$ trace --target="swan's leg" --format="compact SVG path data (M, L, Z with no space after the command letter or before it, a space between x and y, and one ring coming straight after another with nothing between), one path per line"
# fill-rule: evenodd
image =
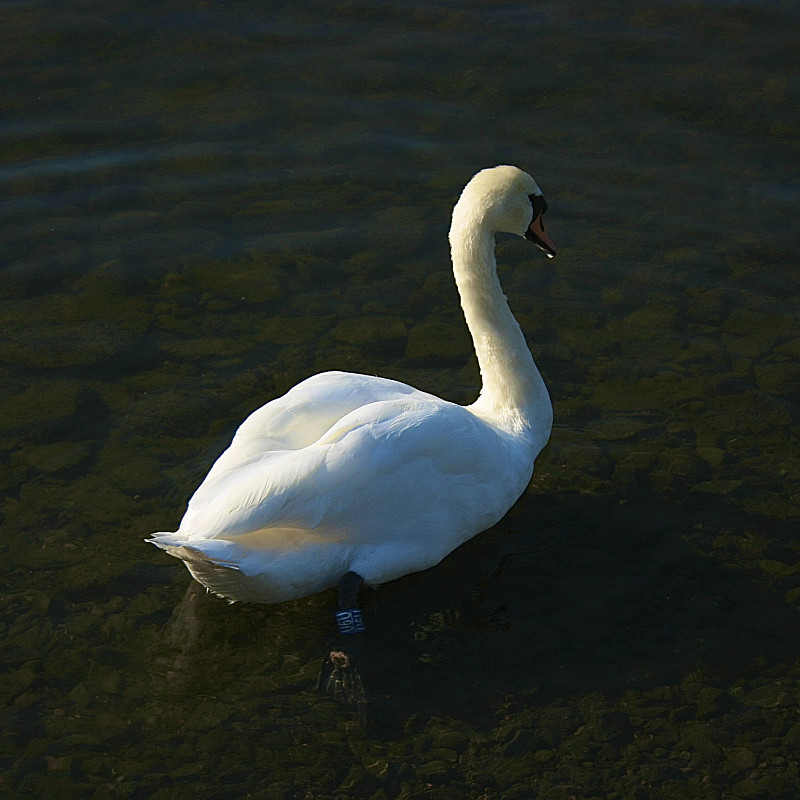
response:
M359 593L364 582L363 578L358 574L349 570L341 579L338 586L338 610L336 617L341 633L346 634L351 633L355 634L365 632L360 610L357 606Z
M357 606L359 592L364 582L362 577L355 572L349 571L341 578L338 589L338 609L336 618L340 634L330 644L329 651L323 661L317 685L318 691L344 703L356 705L363 717L366 705L366 695L359 670L359 666L363 649L363 638L365 630L360 609Z

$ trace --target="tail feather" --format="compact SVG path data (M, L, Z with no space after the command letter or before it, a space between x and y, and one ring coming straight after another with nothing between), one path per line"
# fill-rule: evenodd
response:
M214 558L196 547L189 544L175 533L155 533L147 541L159 547L169 554L183 561L195 580L213 592L231 601L244 601L252 599L249 583L236 563Z
M162 549L168 551L173 548L186 544L186 538L180 535L176 532L157 532L152 534L149 538L145 539L146 542L153 544Z
M167 554L182 560L194 578L211 591L233 601L275 603L306 596L334 586L347 568L348 548L337 547L336 542L308 531L276 528L237 536L232 539L210 538L192 538L181 532L155 532L147 541L164 550Z

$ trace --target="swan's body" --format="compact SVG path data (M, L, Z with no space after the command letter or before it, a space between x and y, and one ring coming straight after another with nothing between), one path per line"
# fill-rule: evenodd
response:
M498 522L527 487L535 458L549 438L553 415L548 393L497 280L493 236L500 231L527 235L552 256L556 252L541 223L544 201L532 177L513 167L499 167L478 173L467 186L455 208L450 235L454 273L481 370L483 388L477 402L464 408L396 381L344 372L327 372L309 378L249 416L194 495L176 533L156 533L150 541L183 560L195 578L211 590L230 599L271 603L301 597L335 586L347 571L358 573L367 583L378 584L433 566L464 541Z

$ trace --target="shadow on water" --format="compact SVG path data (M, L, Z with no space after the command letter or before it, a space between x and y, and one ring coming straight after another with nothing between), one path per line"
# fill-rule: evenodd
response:
M524 501L540 503L537 531L524 530L525 515L512 512L504 531L495 530L461 548L436 570L386 586L384 607L392 607L380 622L380 632L402 625L403 611L415 608L416 638L401 654L405 663L398 669L397 646L375 648L392 656L378 660L391 714L438 713L478 723L497 711L499 698L509 697L537 704L585 692L614 693L680 681L698 667L735 679L755 667L794 659L800 651L800 613L781 596L789 586L767 587L762 579L732 569L687 541L687 535L713 519L715 535L723 526L735 531L744 525L740 514L715 507L689 507L677 501L627 505L591 496L565 495ZM460 606L452 603L456 587L476 592Z
M372 734L394 738L410 720L442 716L483 728L497 724L497 717L508 704L533 708L579 695L597 693L607 697L678 683L699 669L728 680L744 679L754 670L795 659L800 652L800 613L783 598L790 586L720 562L725 534L769 524L775 557L779 558L781 534L775 522L743 517L740 511L715 504L659 499L626 503L590 495L527 496L500 525L462 546L437 567L366 592L362 603L370 631L364 671L371 698ZM275 607L229 605L192 585L161 634L157 665L172 693L181 674L193 693L203 693L232 678L246 693L302 694L312 704L316 648L321 656L331 625L333 592ZM538 505L536 531L528 528L533 503Z

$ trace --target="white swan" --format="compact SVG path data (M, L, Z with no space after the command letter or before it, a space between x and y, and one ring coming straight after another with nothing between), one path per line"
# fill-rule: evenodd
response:
M345 574L356 573L355 594L362 579L373 586L433 566L463 542L498 522L524 491L532 475L534 460L548 440L553 420L549 394L498 282L494 253L496 232L524 235L552 257L557 252L541 221L547 205L534 179L516 167L500 166L480 172L468 183L454 209L450 234L453 269L466 321L474 343L483 383L479 399L465 408L391 379L329 371L309 378L248 416L190 501L177 532L155 533L149 541L184 561L195 580L230 600L272 603L306 596L336 585ZM352 597L339 604L347 609Z

